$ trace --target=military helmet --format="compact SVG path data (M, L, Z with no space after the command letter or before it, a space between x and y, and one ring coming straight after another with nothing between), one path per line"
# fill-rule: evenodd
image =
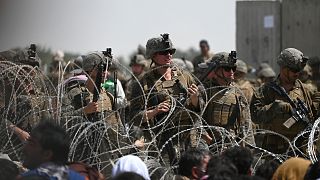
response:
M93 70L93 68L100 64L101 63L107 65L110 60L111 62L111 59L107 58L103 53L97 52L93 52L86 55L82 56L83 61L82 64L82 69L87 72Z
M135 64L138 64L143 66L147 66L147 64L146 60L144 56L140 54L136 54L138 55L134 55L131 60L130 65L131 66Z
M238 59L236 63L236 67L237 65L236 70L237 71L242 72L246 74L248 73L248 68L246 63L242 60Z
M267 78L276 77L276 73L274 72L272 68L263 68L265 69L261 69L257 74L258 77L263 78L261 77Z
M308 58L304 56L302 52L294 48L288 48L281 51L281 52L278 58L277 63L282 67L288 67L288 68L293 70L300 71L304 68L308 60Z
M231 51L231 53L223 52L216 53L211 59L210 61L203 63L198 64L199 67L202 68L207 68L211 65L209 64L214 64L216 69L220 67L236 67L236 62L237 60L236 53L235 51Z
M6 50L8 51L4 51L0 52L0 61L12 61L13 58L16 54L16 52L12 50Z
M146 48L146 58L148 59L152 58L152 57L155 53L164 51L171 50L172 50L174 54L176 50L174 47L172 42L169 37L169 34L161 34L161 36L160 37L152 38L147 41Z
M78 56L78 57L74 59L72 63L73 63L73 69L70 73L74 74L78 74L82 73L83 69L82 71L83 61L83 57L85 56Z
M33 67L39 67L40 65L41 60L36 52L36 48L35 44L31 44L30 47L31 48L16 51L16 52L15 56L14 56L12 61L17 64L22 65L29 65Z
M191 71L189 72L194 72L194 67L192 63L193 62L189 62L191 61L185 59L185 58L176 58L172 59L173 64L174 64L180 68L184 70Z

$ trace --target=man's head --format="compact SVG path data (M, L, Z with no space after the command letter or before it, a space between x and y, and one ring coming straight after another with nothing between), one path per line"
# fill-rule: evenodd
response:
M236 71L234 75L235 77L235 79L242 79L248 72L248 68L246 63L242 60L240 60L238 59L236 63Z
M112 61L112 59L108 57L106 57L103 53L97 52L92 52L94 53L90 53L84 56L82 56L83 60L82 67L83 71L84 71L90 76L92 80L95 80L98 72L98 69L100 68L104 69L102 71L102 81L105 76L105 72L108 67L106 66L110 66Z
M198 66L201 68L210 68L210 66L214 66L214 68L211 75L220 85L227 85L231 82L234 81L234 73L236 70L236 64L237 58L236 58L234 53L233 52L231 53L221 52L216 54L215 54L212 58L210 62L204 63L200 63Z
M201 149L190 149L183 153L179 162L179 169L178 167L179 175L180 175L188 177L191 179L198 179L206 175L207 169L207 165L211 157L209 152L207 150Z
M308 58L304 56L302 52L294 48L289 48L282 50L278 58L277 63L279 64L280 68L280 79L286 83L294 83L299 76L299 73L302 71L306 64L308 60Z
M207 40L201 40L199 43L199 45L201 52L202 55L207 55L210 49L210 47Z
M223 157L228 159L237 167L238 171L239 174L250 175L251 173L251 165L253 161L253 157L251 152L250 149L238 146L235 146L228 149L223 153Z
M175 52L176 50L174 47L172 42L169 37L169 34L162 34L161 36L156 38L152 38L147 41L146 48L146 58L151 59L156 65L161 66L165 65L169 65L171 64L172 56Z
M146 68L147 62L144 56L139 54L138 54L134 56L133 56L130 63L130 66L134 75L141 75L139 74L143 73L145 66Z
M45 120L37 125L32 131L30 137L25 145L23 150L24 154L24 160L23 165L28 168L32 169L36 168L42 164L48 162L52 162L61 165L66 163L68 159L69 147L69 138L67 134L64 129L57 125L52 122Z

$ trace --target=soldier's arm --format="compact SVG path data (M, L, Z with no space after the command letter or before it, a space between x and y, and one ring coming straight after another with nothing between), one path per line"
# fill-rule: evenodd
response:
M188 90L190 94L190 88L192 91L196 91L197 98L195 98L195 101L199 101L197 103L193 103L191 97L187 99L186 106L187 109L197 112L200 112L202 108L204 103L202 99L200 94L200 90L198 86L196 89L192 86L196 86L197 83L196 83L194 79L189 72L185 71L184 72L184 78L186 78L188 85ZM191 95L192 97L192 94Z
M143 121L145 110L144 106L145 102L142 88L144 87L138 82L135 82L130 85L132 85L131 92L130 92L132 96L130 101L129 114L131 122L129 122L130 124L132 123L137 126L142 126L140 125L144 122Z
M267 97L264 93L265 90L263 86L259 88L253 93L253 94L250 107L251 114L251 118L253 122L259 124L267 122L271 120L273 116L272 113L272 108L271 110L272 103L267 104L266 102L266 98L270 98L272 97Z
M76 109L74 106L73 102L77 95L77 94L82 93L76 88L75 88L71 90L62 97L62 101L61 114L62 117L75 116L83 116L84 114L84 107L83 107ZM80 99L79 103L81 101Z

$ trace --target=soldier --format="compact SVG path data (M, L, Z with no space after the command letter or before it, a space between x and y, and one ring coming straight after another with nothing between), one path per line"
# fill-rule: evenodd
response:
M239 86L240 90L244 93L244 97L245 96L248 103L249 104L250 104L254 89L253 85L248 81L245 77L248 72L247 64L243 61L238 59L236 63L236 70L234 74L235 79L235 83Z
M37 55L35 47L33 45L27 50L10 51L9 54L5 52L2 60L6 60L5 62L1 62L1 70L2 74L0 80L0 89L2 93L0 96L1 102L0 113L3 120L1 125L3 125L9 129L2 128L1 138L2 151L8 150L12 155L13 159L19 158L19 150L13 152L14 147L25 141L30 137L29 133L34 126L43 118L51 116L53 111L51 104L50 88L44 83L40 72L39 71L40 59ZM16 135L7 139L4 137L12 136L11 131ZM47 90L47 94L44 94L43 90ZM16 141L18 137L21 142ZM4 136L2 133L6 133Z
M245 100L245 96L243 94L239 89L234 82L234 73L236 70L236 57L231 53L221 52L216 54L215 54L210 62L200 64L199 66L211 70L211 78L206 80L203 84L204 88L207 88L203 92L207 98L206 107L204 110L203 117L207 124L211 126L219 126L224 128L231 132L232 135L237 138L244 138L245 141L253 145L255 144L252 130L252 124L250 114L248 108L248 101ZM208 144L217 143L213 141L220 141L222 137L214 130L207 130L208 133L205 138Z
M207 40L201 40L199 44L201 52L201 54L195 57L193 61L194 70L194 74L199 78L200 77L202 72L201 73L201 68L198 67L198 64L203 63L209 61L212 57L213 55L214 54L210 52L210 47Z
M126 84L126 93L128 101L130 101L132 96L131 94L132 90L132 87L133 83L140 79L144 75L145 71L146 70L144 70L148 63L144 56L139 54L136 55L132 57L134 58L131 59L130 66L133 74Z
M146 45L146 52L147 58L150 58L155 65L152 69L141 78L140 83L135 83L132 89L132 95L134 95L131 102L131 116L134 124L143 128L145 128L146 132L145 136L150 140L151 138L147 130L153 131L151 133L157 134L160 133L157 139L158 141L158 148L162 148L164 145L169 157L170 163L172 164L176 162L176 157L180 151L179 146L184 144L180 142L189 138L189 134L180 132L193 127L195 123L191 113L190 115L184 108L198 112L200 111L200 108L198 94L198 89L192 77L189 73L178 68L172 65L172 56L176 50L173 46L168 34L163 34L159 37L149 39ZM178 137L174 138L173 135L178 135ZM169 141L170 137L175 139ZM169 143L165 144L168 140Z
M299 78L302 82L306 84L310 90L315 92L317 91L317 87L315 83L311 80L312 78L312 70L311 66L307 64L304 68L302 72L300 74Z
M272 68L268 63L261 63L259 67L259 69L258 69L256 74L258 78L257 81L257 87L260 87L262 84L273 81L276 76L276 74Z
M65 121L66 128L73 134L74 142L78 142L78 144L73 144L74 148L72 159L79 161L83 160L99 169L104 169L104 175L108 174L110 169L106 168L111 157L107 152L120 147L114 147L115 145L116 138L121 122L120 120L114 111L114 98L110 93L101 89L101 82L103 82L105 75L107 66L109 67L112 60L110 57L98 52L94 52L81 57L83 58L82 69L86 73L88 80L84 83L73 83L71 87L65 88L67 90L64 95L62 102L61 116ZM82 136L79 136L79 132L82 132ZM114 153L115 157L118 154Z
M287 48L282 51L278 57L277 62L280 67L280 72L276 80L264 84L254 93L251 105L251 111L254 122L262 125L262 127L280 134L286 137L291 141L309 125L313 122L317 114L318 105L313 102L313 99L317 100L316 94L312 93L299 79L298 81L299 74L305 66L308 59L304 56L302 52L294 48ZM274 153L285 153L289 147L288 143L277 135L267 134L264 139L262 147ZM299 138L295 145L299 148L302 144L302 138ZM306 110L300 111L302 104ZM297 106L298 99L302 102ZM297 112L299 112L300 116L297 116Z

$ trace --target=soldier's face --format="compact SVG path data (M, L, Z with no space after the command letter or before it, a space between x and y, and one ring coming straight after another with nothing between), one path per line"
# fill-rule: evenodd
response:
M209 47L205 44L201 44L200 47L202 55L203 54L207 54L205 53L209 52Z
M98 71L98 67L97 66L89 73L91 74L89 74L93 81L94 80L95 80L97 76ZM106 71L102 71L102 81L104 81L104 76L105 78Z
M142 73L144 69L144 66L139 64L134 64L134 66L133 64L131 68L133 73L138 75Z
M219 68L221 75L224 75L222 76L228 79L233 80L234 80L234 76L235 68L226 67L222 67L220 68Z
M153 58L153 59L157 65L169 65L171 64L173 51L169 50L165 51L155 53L155 54Z
M300 74L301 71L298 71L290 69L286 67L282 68L281 69L281 73L285 76L281 76L283 81L288 82L286 83L291 83L291 84L295 82L298 78Z

